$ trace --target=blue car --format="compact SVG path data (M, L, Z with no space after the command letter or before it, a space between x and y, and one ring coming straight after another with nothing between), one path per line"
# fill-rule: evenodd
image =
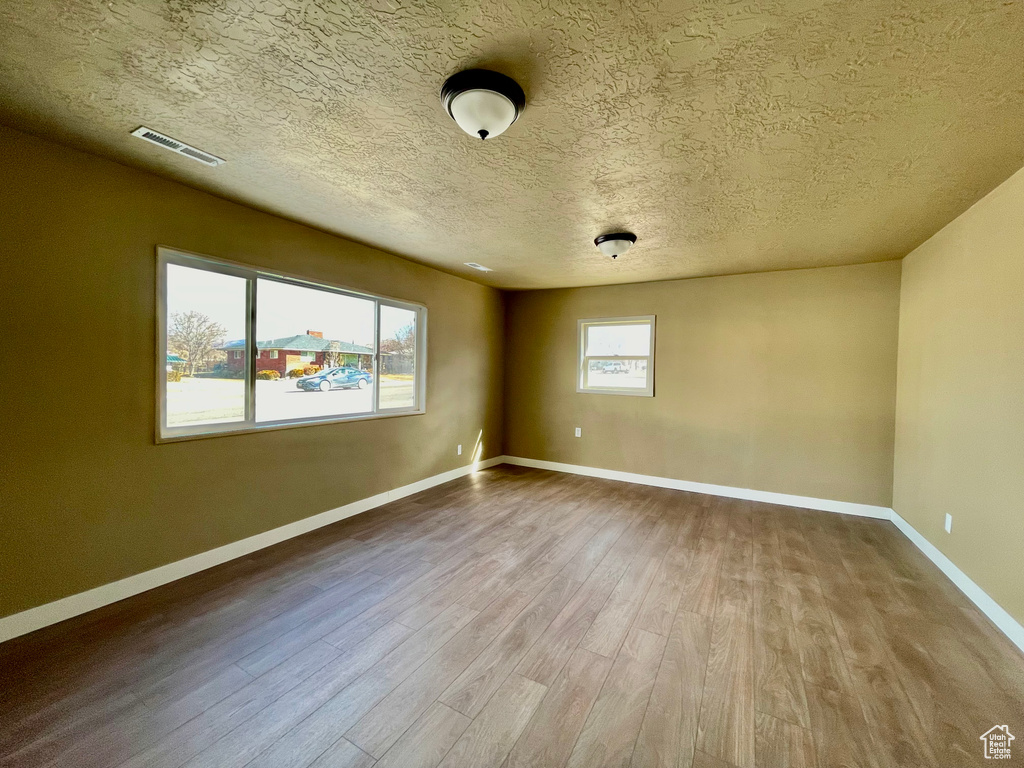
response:
M334 368L326 369L316 374L300 377L295 381L298 388L307 391L329 391L333 389L344 389L353 388L364 389L372 383L372 373L350 367L336 367Z

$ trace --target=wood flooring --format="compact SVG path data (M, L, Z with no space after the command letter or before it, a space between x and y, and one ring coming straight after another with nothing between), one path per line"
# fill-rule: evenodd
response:
M985 765L980 734L1002 723L1019 736L1012 764L1024 763L1024 657L890 523L502 465L458 480L0 646L0 767L23 768L371 768L922 768Z

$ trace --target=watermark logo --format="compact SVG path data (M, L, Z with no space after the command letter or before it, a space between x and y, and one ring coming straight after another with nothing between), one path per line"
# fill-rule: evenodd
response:
M1011 742L1016 738L1009 732L1008 725L995 725L979 738L984 742L984 757L987 759L1010 759L1011 755Z

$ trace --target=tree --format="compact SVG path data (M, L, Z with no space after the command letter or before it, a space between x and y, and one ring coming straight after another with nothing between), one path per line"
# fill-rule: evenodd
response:
M170 328L168 334L168 348L174 353L186 359L190 375L194 375L197 367L206 362L216 352L216 347L222 343L227 330L203 313L191 311L172 313Z
M344 359L343 354L340 350L340 344L336 341L331 341L327 349L324 353L324 368L330 368L342 365Z
M380 340L379 351L386 356L381 359L382 373L406 374L413 372L415 353L416 336L413 324L409 324L398 329L392 338Z
M393 338L380 340L380 350L382 353L402 355L413 355L415 350L415 331L412 324L409 324L396 331Z

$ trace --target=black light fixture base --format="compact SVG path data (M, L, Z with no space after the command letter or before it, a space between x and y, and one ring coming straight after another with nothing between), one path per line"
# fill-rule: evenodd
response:
M515 106L516 120L524 109L526 102L525 94L521 87L511 78L500 73L484 69L469 69L457 73L448 78L441 88L440 97L445 109L451 117L451 103L459 94L473 90L487 90L495 92L507 98Z
M595 245L598 246L603 242L611 240L627 240L631 243L636 243L637 237L632 233L622 232L620 233L611 233L598 236L594 241Z

